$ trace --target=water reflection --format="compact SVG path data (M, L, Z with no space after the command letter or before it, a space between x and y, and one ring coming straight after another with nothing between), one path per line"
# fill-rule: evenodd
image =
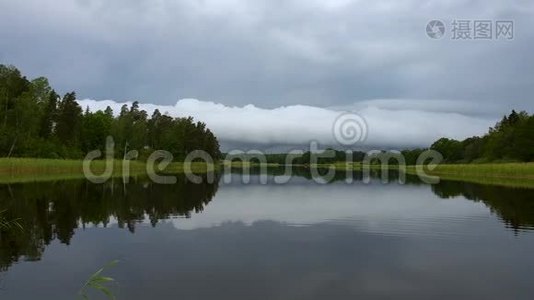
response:
M65 244L69 244L77 228L95 225L107 226L110 222L117 223L119 228L126 228L133 233L137 222L148 220L154 227L159 220L176 216L189 217L192 212L200 213L211 200L217 191L218 183L191 184L181 175L176 184L168 185L153 184L146 178L136 178L125 184L117 179L103 184L93 184L84 180L72 180L66 181L0 185L0 209L5 211L5 219L18 219L25 230L20 231L16 228L4 229L0 230L0 269L4 270L21 257L25 260L39 260L47 245L56 239Z
M324 184L330 184L338 182L348 182L346 183L360 182L369 179L375 182L393 183L398 182L402 182L414 185L426 185L416 176L407 175L400 180L399 172L395 170L389 170L386 174L378 169L369 169L368 179L362 171L340 170L334 170L330 171L326 168L317 168L317 174L313 174L310 168L299 166L290 167L276 166L271 166L267 168L263 168L253 166L247 169L239 167L231 168L231 172L224 175L226 177L231 177L231 179L226 178L225 182L238 183L246 182L248 180L247 176L251 174L251 182L259 184L261 175L265 177L267 183L271 183L276 184L282 182L281 184L294 182L302 178ZM281 181L275 180L278 177L287 179Z
M438 196L442 198L451 198L460 196L473 201L484 203L494 213L498 215L507 226L513 229L517 232L521 230L530 230L534 229L534 189L516 188L506 188L497 186L469 183L458 181L442 181L440 184L432 185L432 191Z
M534 230L534 189L505 187L499 186L448 180L441 180L440 183L431 185L431 189L434 194L442 199L446 199L460 197L477 202L482 202L505 223L506 226L513 229L517 232L524 230ZM358 172L336 171L334 175L327 183L332 184L339 182L345 182L348 178L354 180L353 185L358 185L363 180L364 176L362 172ZM268 182L274 182L275 176L283 176L288 171L282 167L268 168L266 173L269 177ZM297 167L291 170L291 174L295 175L296 178L305 178L312 181L312 175L309 169ZM370 185L382 184L381 180L384 176L380 170L371 170L370 174L371 178ZM404 182L405 185L418 186L427 185L416 176L412 175L407 175ZM390 170L385 178L388 178L388 184L398 184L399 180L399 176L398 171ZM234 178L231 182L238 182L243 173L240 168L233 169ZM250 174L254 175L258 175L262 173L261 168L250 168Z
M295 177L286 185L276 187L271 183L264 190L252 181L250 186L241 185L237 169L232 176L238 176L226 187L221 199L231 199L206 216L212 217L207 226L229 220L236 221L228 216L239 216L238 221L274 220L282 223L289 221L282 216L288 211L294 218L300 214L304 217L294 222L302 224L313 223L317 220L339 219L347 217L341 213L352 213L353 219L367 219L372 223L381 218L402 229L407 230L407 224L394 223L399 213L406 213L405 219L415 220L417 226L427 226L434 233L440 230L431 226L431 221L438 225L440 208L433 207L421 212L414 212L412 205L423 205L432 201L427 195L429 190L442 199L460 197L484 204L508 226L517 231L534 229L534 190L509 188L451 181L445 181L429 187L413 176L407 176L405 186L397 184L395 171L389 174L391 183L384 185L379 182L380 172L372 172L373 180L370 185L362 185L362 174L358 172L349 175L356 181L350 185L345 184L347 172L337 172L329 185L315 185L308 169L295 169ZM150 183L148 179L138 178L125 185L119 180L100 185L78 180L52 182L0 185L0 210L6 210L6 218L19 218L25 230L21 232L14 229L0 231L0 268L5 271L14 262L21 260L39 260L46 248L52 241L57 240L64 244L70 244L77 228L90 227L96 224L103 226L116 223L119 228L125 228L134 233L139 222L148 221L153 227L160 221L177 217L190 217L192 213L200 213L216 194L219 184L192 184L183 177L178 177L178 183L171 185L159 185ZM281 168L270 168L268 172L270 177L283 176L285 170ZM373 200L371 209L365 209L362 199ZM258 174L259 169L253 169L252 174ZM217 213L221 213L220 219L216 219ZM202 221L203 214L196 219ZM269 215L269 209L276 208ZM457 208L464 210L467 206Z

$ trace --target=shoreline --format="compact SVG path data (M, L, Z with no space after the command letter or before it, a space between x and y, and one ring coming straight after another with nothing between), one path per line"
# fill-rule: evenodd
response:
M439 176L440 180L457 181L481 184L485 184L519 188L534 188L534 163L530 162L526 163L496 163L474 164L441 164L431 171L425 169L426 174L430 176ZM406 167L406 174L417 176L417 172L414 165L410 165ZM350 165L344 164L332 164L336 170L347 170ZM352 170L362 170L363 166L360 164L350 166ZM373 165L369 167L373 170L381 170L381 165ZM389 166L388 170L398 170L398 166ZM324 167L328 167L326 164Z
M440 164L433 171L425 170L428 176L440 176L440 179L447 180L525 188L534 188L534 163L499 163L477 164ZM82 160L45 159L37 158L0 158L0 183L19 183L39 181L49 181L75 179L84 179ZM205 173L211 170L223 169L227 167L235 168L254 167L259 167L258 163L221 161L212 166L202 162L196 162L192 164L192 171L196 173ZM338 171L362 171L364 167L360 164L335 163L331 164L315 165L319 168L333 168ZM139 161L130 161L130 176L147 176L146 163ZM160 173L176 174L184 173L183 162L173 162ZM96 160L91 163L91 171L99 175L105 170L106 160ZM112 177L121 177L123 164L121 160L114 160ZM418 175L414 166L406 166L406 173L410 175ZM265 168L286 167L281 164L267 164ZM381 165L370 165L371 170L381 170ZM292 167L303 168L308 168L311 166L301 165L292 165ZM389 170L397 170L398 166L388 166Z
M44 159L38 158L0 158L0 184L63 180L76 179L82 179L86 178L83 169L83 160ZM148 174L145 163L140 161L130 161L129 177L134 176L148 176ZM161 171L161 174L177 174L184 173L182 162L171 162L165 169ZM212 169L216 169L217 165L213 166L209 166L205 163L199 162L194 162L191 167L194 173L205 173ZM101 174L105 171L106 165L106 161L102 160L95 160L91 162L91 171L96 174ZM122 177L123 164L122 160L113 160L113 170L111 176L115 178ZM93 178L99 178L98 175Z
M473 164L441 164L431 171L425 169L426 174L430 176L439 176L441 180L466 182L471 183L494 185L518 188L534 188L534 162L526 163L495 163ZM361 171L365 168L357 162L356 164L339 162L331 164L319 164L314 166L321 168L329 168L333 167L336 171ZM233 162L230 167L234 168L255 167L261 167L256 163ZM414 165L407 165L405 174L410 175L417 176L417 172ZM266 168L275 167L283 168L286 165L280 164L267 164ZM370 170L381 171L381 165L370 165ZM291 167L304 168L309 168L311 165L301 165L295 164ZM398 166L388 166L388 170L398 170Z

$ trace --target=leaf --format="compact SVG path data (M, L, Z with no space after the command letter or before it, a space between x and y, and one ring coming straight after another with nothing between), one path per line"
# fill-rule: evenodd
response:
M107 268L115 266L118 262L118 260L114 260L104 266L91 275L82 288L80 289L79 294L83 299L88 299L86 294L86 290L88 287L100 291L104 294L110 299L115 299L115 297L110 289L103 284L116 281L111 277L101 275Z
M103 293L109 298L112 299L116 299L112 292L106 287L102 286L95 286L97 287L93 287L98 290L99 290Z
M98 280L102 282L109 282L114 281L114 279L110 277L106 277L102 276L103 277L99 277Z

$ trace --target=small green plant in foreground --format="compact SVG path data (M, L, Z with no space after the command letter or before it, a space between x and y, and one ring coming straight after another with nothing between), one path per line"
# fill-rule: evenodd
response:
M19 219L17 219L9 220L4 217L4 212L5 214L6 210L2 210L1 212L0 210L0 230L5 229L9 229L14 228L18 229L22 231L23 230L23 226L19 223Z
M89 299L87 295L87 290L92 289L100 291L104 294L110 299L116 299L113 293L109 288L108 284L115 281L112 277L103 276L102 273L107 269L114 266L118 263L118 260L114 260L109 263L91 275L82 287L79 292L79 296L83 299Z

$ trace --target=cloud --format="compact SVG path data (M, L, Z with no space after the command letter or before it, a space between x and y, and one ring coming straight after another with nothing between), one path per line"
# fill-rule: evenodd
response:
M251 103L260 107L274 108L286 105L341 106L371 99L446 99L468 102L484 114L490 103L498 103L505 113L513 108L533 110L534 78L534 61L531 57L534 38L534 4L528 1L504 2L500 0L397 1L385 0L368 1L234 0L180 1L160 0L118 1L27 0L23 1L0 1L0 62L15 64L31 77L47 76L60 93L76 90L81 98L126 100L132 99L160 104L172 104L179 98L193 98L240 106ZM508 41L457 41L449 39L453 19L515 20L515 39ZM432 40L425 35L425 26L431 19L442 19L447 26L446 37L440 40ZM401 108L411 110L408 103Z
M244 143L261 146L269 144L292 145L305 143L313 139L325 144L334 144L331 125L340 111L354 111L366 118L369 126L367 146L390 147L426 146L438 137L462 138L485 132L499 117L513 109L534 111L534 61L531 57L534 37L534 3L519 0L512 4L497 0L403 1L380 0L372 1L343 0L329 1L230 0L176 1L164 0L114 1L28 0L24 1L0 1L0 63L15 63L28 77L47 76L59 93L75 90L79 98L126 100L139 100L148 112L159 106L174 116L191 115L207 123L226 145ZM514 20L514 40L450 40L451 23L456 19ZM446 26L446 36L439 41L428 38L425 32L426 23L433 19L442 19ZM193 97L204 101L186 100L175 100ZM117 111L120 104L109 102ZM94 106L105 105L84 100Z
M333 131L336 120L344 111L334 108L325 108L303 105L293 105L267 109L250 104L245 106L227 106L222 104L191 99L181 99L173 105L140 104L140 108L146 110L150 115L155 109L174 117L192 116L197 120L205 122L214 132L223 144L247 144L262 147L271 147L275 145L306 145L312 140L324 145L337 145ZM471 136L483 134L495 123L495 119L461 114L457 112L444 112L424 110L417 106L410 109L391 109L383 106L384 101L378 101L378 105L373 105L373 101L369 101L366 106L351 110L365 120L368 131L365 143L355 145L362 148L384 147L392 149L410 147L424 147L441 137L461 139ZM99 101L86 99L78 101L82 107L89 107L92 111L103 110L109 105L117 114L123 104L131 105L131 102L121 103L109 100ZM442 102L435 102L440 106ZM427 104L427 109L431 106Z
M442 113L456 113L464 115L479 115L489 117L493 117L498 116L507 112L506 107L499 103L484 103L484 109L481 109L480 104L475 102L469 101L447 100L421 99L375 99L373 100L366 100L348 105L337 106L333 107L339 110L358 110L373 107L382 109L398 111L407 110Z

